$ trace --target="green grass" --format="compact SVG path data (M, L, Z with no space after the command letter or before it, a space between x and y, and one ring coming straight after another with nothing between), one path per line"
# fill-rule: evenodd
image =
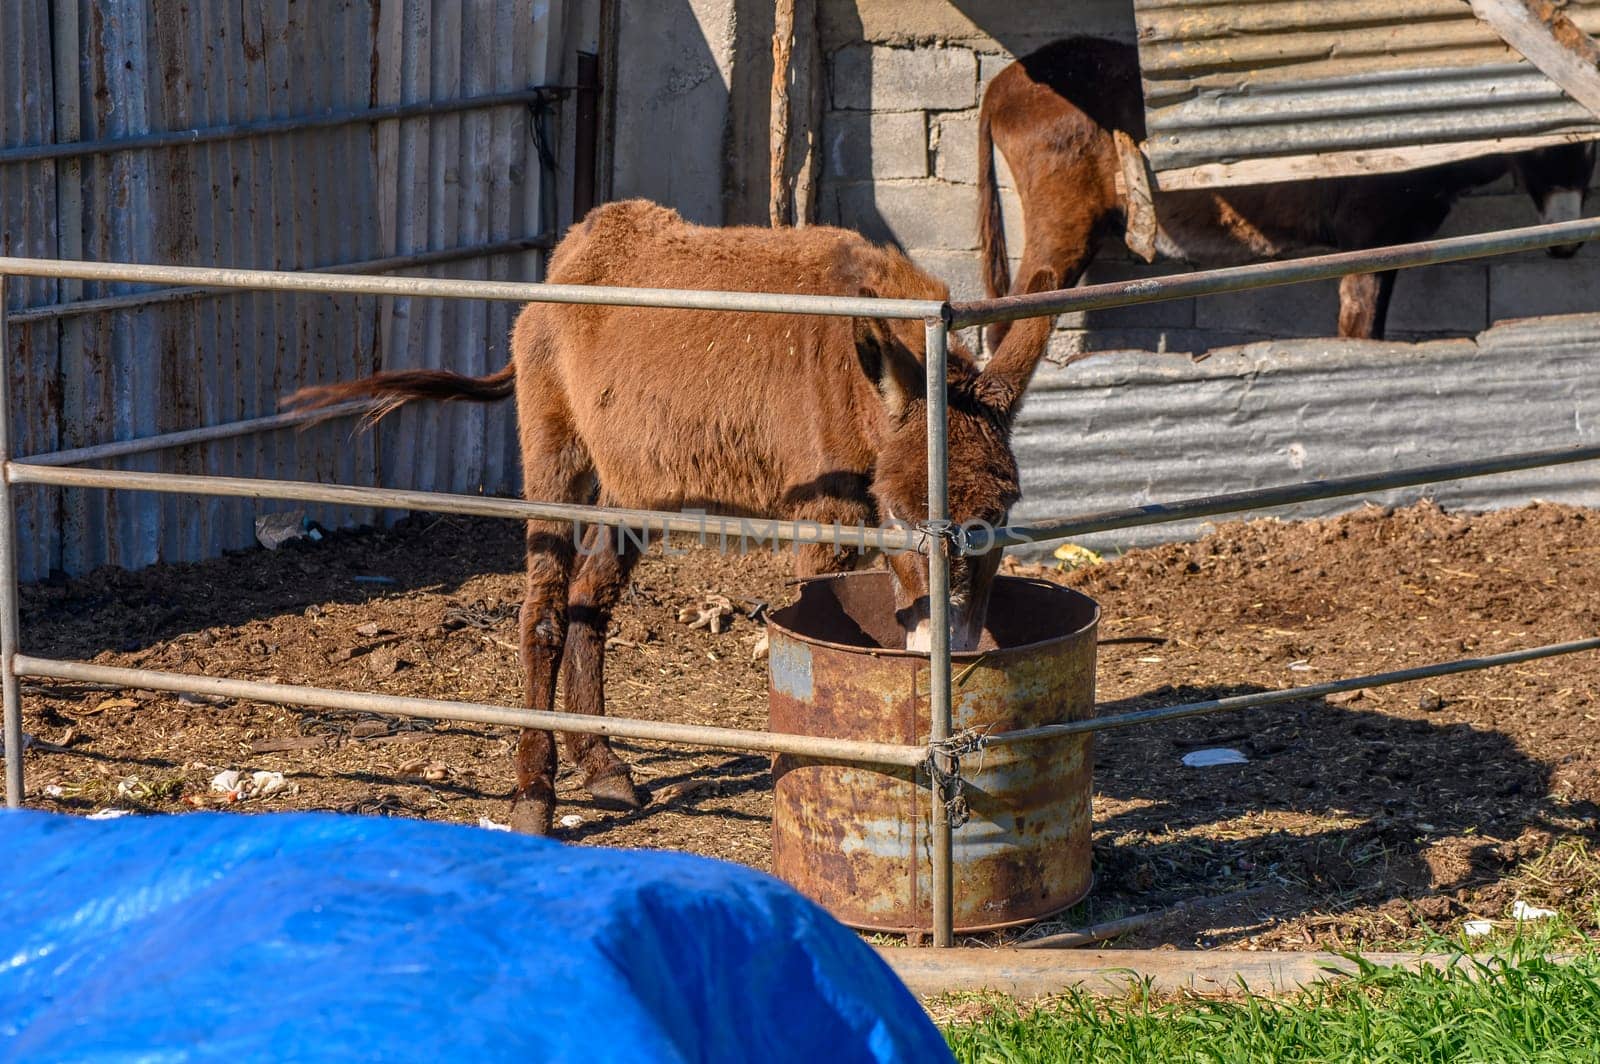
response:
M1288 998L1177 999L1160 1003L1144 992L1110 1003L1077 992L1036 1008L1021 1008L1006 999L985 1001L986 1017L946 1027L946 1036L960 1061L986 1064L1071 1061L1324 1061L1399 1062L1600 1061L1600 956L1592 947L1565 964L1543 958L1543 941L1519 941L1470 971L1428 968L1416 973L1364 966L1348 980L1315 987Z

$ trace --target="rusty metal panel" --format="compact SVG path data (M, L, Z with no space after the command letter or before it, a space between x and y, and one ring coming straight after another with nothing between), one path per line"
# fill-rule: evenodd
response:
M782 755L774 761L773 870L848 924L865 929L902 932L932 927L931 817L925 776L913 769L871 770ZM1074 905L1090 888L1091 736L1073 736L1041 752L1017 747L987 748L964 759L962 797L971 815L954 833L956 929L968 932L1023 923ZM805 582L798 602L776 613L769 624L770 718L772 731L912 744L929 741L928 656L884 649L898 640L888 573L878 570ZM954 656L953 732L987 732L1092 716L1098 609L1089 598L1045 582L1000 578L993 589L990 633L999 648Z
M549 232L552 221L538 198L545 175L525 109L504 106L367 124L357 123L62 160L0 165L0 231L10 254L285 269L313 268ZM470 5L430 0L268 0L251 4L197 4L183 0L20 0L0 10L0 147L36 145L345 112L406 100L450 100L495 89L520 90L560 78L562 2L491 0ZM302 385L425 363L476 374L504 363L513 308L440 301L229 292L192 301L119 309L13 326L9 368L19 405L17 455L95 444L272 414L280 396ZM494 409L420 409L377 436L353 434L349 421L225 440L120 460L125 468L511 493L520 479L510 403ZM53 489L25 494L22 575L198 558L254 543L254 517L280 504ZM9 289L12 310L139 291L140 286L18 280ZM446 275L536 281L541 255L518 252L429 268ZM328 507L310 514L329 526L373 520L373 512Z
M20 0L0 6L0 69L15 72L16 85L7 84L0 96L0 146L6 147L51 139L55 133L49 5L46 0ZM7 372L13 404L11 453L20 455L60 445L59 389L53 324L13 326L9 331L9 349L0 353L0 372ZM8 255L57 255L58 222L56 217L55 166L49 163L0 164L0 246ZM59 491L19 491L18 536L19 564L25 572L43 574L58 563L53 530L59 519ZM56 299L57 283L47 279L11 278L6 285L5 310Z
M1163 187L1175 188L1398 169L1493 151L1498 147L1600 136L1600 121L1511 48L1461 0L1222 0L1135 0L1148 130L1146 153ZM1563 10L1585 33L1600 32L1600 0L1573 0Z

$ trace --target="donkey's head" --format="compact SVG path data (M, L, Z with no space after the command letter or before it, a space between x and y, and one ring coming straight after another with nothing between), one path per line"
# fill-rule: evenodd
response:
M1578 144L1565 144L1529 151L1513 157L1513 165L1525 190L1533 200L1542 224L1574 220L1581 217L1584 193L1589 186L1595 163L1595 146L1592 141ZM1560 258L1569 258L1579 250L1581 242L1549 247L1548 254Z
M981 373L964 345L952 338L947 366L949 518L980 546L1005 523L1020 494L1018 467L1010 445L1011 428L1027 384L1046 346L1052 322L1048 316L1019 322ZM921 323L858 318L855 335L857 353L864 371L877 385L886 413L871 488L881 520L911 527L926 519L928 492L927 423L924 331ZM951 553L951 647L958 651L976 649L981 638L993 580L1002 556L1000 550ZM887 560L895 578L897 617L907 634L906 649L929 649L928 555L911 551L891 554ZM1027 287L1030 292L1050 289L1053 275L1041 270Z

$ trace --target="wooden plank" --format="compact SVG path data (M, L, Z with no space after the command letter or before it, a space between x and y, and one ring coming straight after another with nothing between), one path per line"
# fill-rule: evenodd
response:
M1096 995L1120 996L1148 980L1153 990L1164 993L1191 991L1210 994L1239 994L1245 990L1260 994L1291 993L1315 983L1350 975L1357 969L1354 962L1338 954L1315 952L1138 950L1052 951L1013 949L876 947L878 954L916 996L926 998L954 992L997 991L1020 1000L1040 998L1074 988ZM1423 966L1471 969L1474 962L1488 962L1487 956L1382 952L1362 954L1363 959L1378 966L1416 970ZM1560 954L1550 959L1561 961L1569 958Z
M1600 46L1569 19L1549 0L1469 0L1473 12L1496 31L1502 39L1593 114L1600 118Z
M1125 222L1125 243L1128 249L1147 263L1155 262L1158 225L1150 184L1148 164L1142 151L1129 134L1122 130L1115 130L1113 136L1118 158L1117 190L1122 199Z
M792 57L795 29L795 0L777 0L775 7L775 22L772 43L773 66L771 84L769 221L773 228L789 226L793 220L793 182L789 171L790 123L791 109L790 90Z
M1411 170L1486 155L1514 152L1600 138L1600 130L1456 143L1434 144L1392 149L1360 149L1342 152L1243 160L1230 163L1219 163L1154 172L1153 179L1162 192L1303 180Z
M818 0L798 0L795 15L794 67L795 81L792 91L794 98L800 102L792 112L791 155L798 149L800 157L794 167L793 212L795 226L813 224L817 218L822 157L821 138L825 81L822 58Z

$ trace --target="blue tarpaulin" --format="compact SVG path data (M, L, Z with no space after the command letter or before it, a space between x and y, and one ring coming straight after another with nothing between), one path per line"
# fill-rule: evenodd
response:
M905 987L855 935L783 883L745 868L689 855L579 847L456 825L318 814L200 814L97 821L26 811L0 814L0 1059L33 1061L232 1060L804 1061L808 1064L950 1060L942 1038Z

